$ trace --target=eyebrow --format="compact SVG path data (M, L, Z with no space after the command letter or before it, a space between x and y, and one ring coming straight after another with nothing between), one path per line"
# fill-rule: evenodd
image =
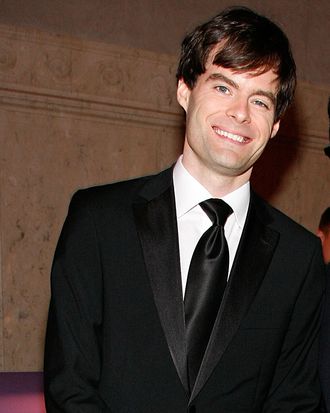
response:
M212 80L221 80L225 82L236 89L240 89L239 88L238 84L229 78L224 75L220 73L212 73L207 79L207 81Z
M223 81L232 87L238 90L239 89L239 85L231 79L224 75L220 73L212 73L207 79L207 81L211 80L211 81L215 80L219 81L219 80ZM267 98L275 105L276 101L276 96L271 92L260 89L253 92L253 95L263 96Z

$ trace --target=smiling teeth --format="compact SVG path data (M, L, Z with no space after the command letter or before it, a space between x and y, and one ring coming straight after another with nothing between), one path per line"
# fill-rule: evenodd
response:
M216 128L214 128L214 130L217 134L225 137L238 142L242 143L246 141L247 140L243 137L242 136L230 133Z

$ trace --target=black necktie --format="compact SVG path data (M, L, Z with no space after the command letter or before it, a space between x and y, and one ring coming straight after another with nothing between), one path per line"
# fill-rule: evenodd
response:
M212 221L213 225L203 234L197 244L192 257L189 269L186 289L184 301L188 363L188 372L190 387L192 389L198 373L202 359L208 343L210 336L219 308L227 281L229 257L228 248L224 233L224 225L229 215L233 212L230 206L220 199L210 199L199 204Z

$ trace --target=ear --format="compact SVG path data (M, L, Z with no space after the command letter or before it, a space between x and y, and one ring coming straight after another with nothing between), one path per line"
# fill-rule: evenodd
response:
M185 111L187 112L188 105L189 103L189 99L191 91L182 78L178 81L177 90L177 98L178 102Z
M279 120L275 123L274 124L272 128L271 134L271 138L275 137L275 136L277 133L279 129L280 125L280 120Z
M322 244L323 244L325 237L325 236L324 232L319 229L318 229L316 233L316 234L321 240Z

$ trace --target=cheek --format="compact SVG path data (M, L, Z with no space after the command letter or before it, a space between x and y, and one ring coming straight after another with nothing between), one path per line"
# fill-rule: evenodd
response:
M274 125L272 116L260 116L256 118L255 123L258 127L260 134L266 138L270 138L273 132L273 127Z
M189 122L190 129L191 127L201 129L207 119L207 114L204 107L197 104L190 105L190 109L187 115L187 122Z

